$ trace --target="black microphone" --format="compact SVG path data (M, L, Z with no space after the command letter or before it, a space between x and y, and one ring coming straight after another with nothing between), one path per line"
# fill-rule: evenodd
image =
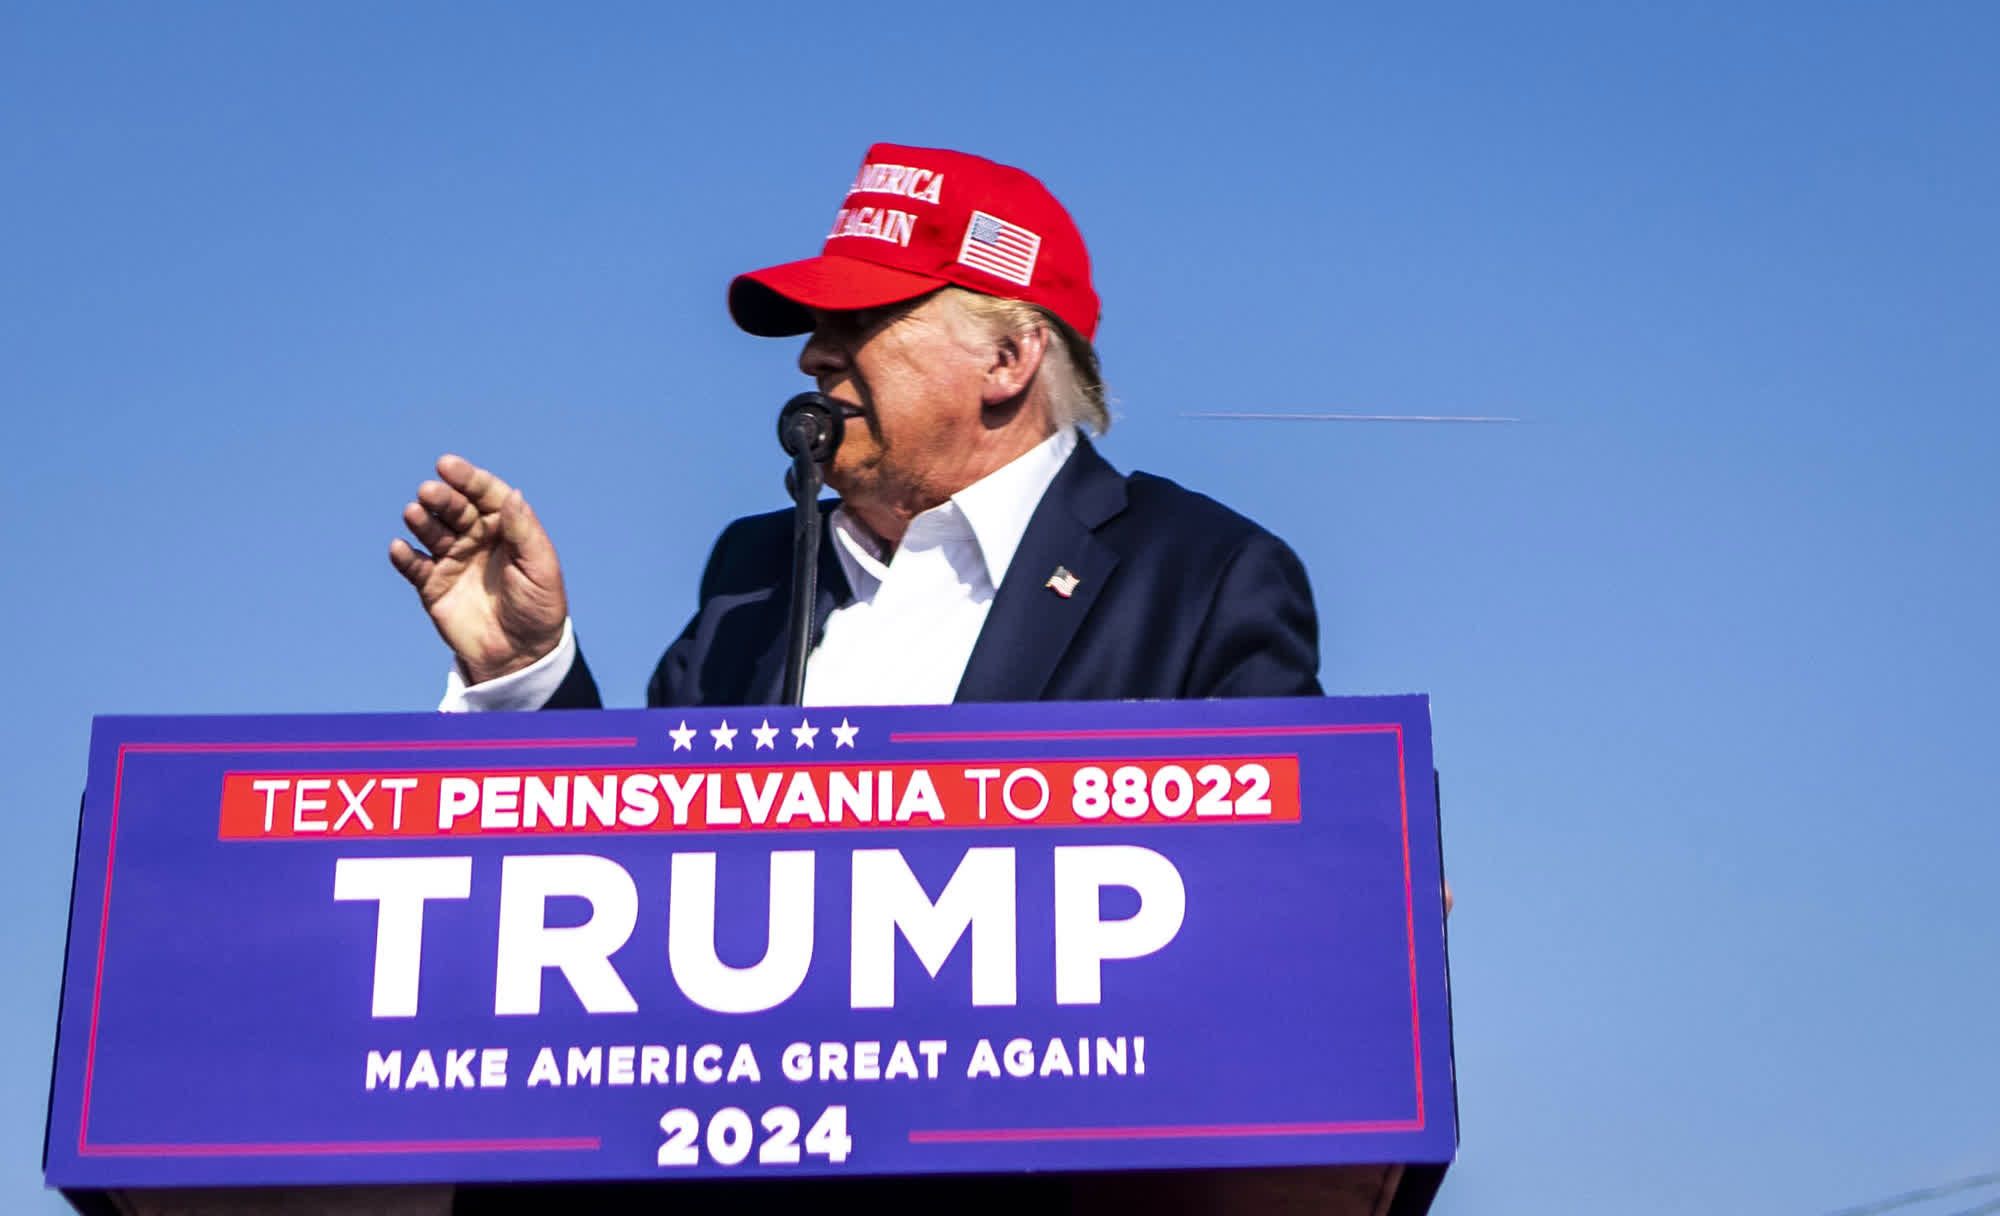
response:
M796 395L781 409L777 426L779 440L785 451L795 458L806 453L814 463L823 464L830 459L840 444L844 431L844 409L839 403L818 392L810 391Z
M820 465L830 460L839 445L844 429L844 410L838 403L818 392L805 392L794 397L781 409L777 426L779 441L793 461L785 480L794 502L792 595L789 614L783 694L784 704L801 705L806 661L812 642L818 554L822 524L817 498L821 482Z

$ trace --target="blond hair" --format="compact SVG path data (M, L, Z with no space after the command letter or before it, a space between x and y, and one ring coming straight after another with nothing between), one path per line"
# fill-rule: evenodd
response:
M945 289L966 312L989 326L996 336L1018 334L1040 327L1049 331L1052 339L1043 358L1041 373L1048 388L1052 420L1057 428L1082 427L1099 435L1109 429L1110 415L1098 357L1091 343L1049 310L1024 301L991 296L954 286Z

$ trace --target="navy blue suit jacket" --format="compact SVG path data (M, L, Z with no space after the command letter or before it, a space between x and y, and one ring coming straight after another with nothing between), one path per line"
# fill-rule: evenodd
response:
M1316 620L1305 572L1292 552L1272 534L1212 500L1149 474L1120 475L1082 439L1036 508L995 599L957 690L957 701L1153 699L1319 695ZM660 660L647 690L649 706L771 704L781 695L790 573L791 511L738 519L724 530L708 560L696 615ZM816 627L852 596L828 535L821 549ZM548 707L596 708L602 701L580 655ZM1080 580L1067 599L1045 585L1058 565Z

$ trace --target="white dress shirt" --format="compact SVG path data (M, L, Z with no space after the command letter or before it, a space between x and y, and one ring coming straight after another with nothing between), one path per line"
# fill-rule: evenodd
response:
M989 611L1037 505L1077 443L1075 431L1063 427L1028 452L912 520L901 542L885 561L873 536L841 506L831 513L832 542L854 598L832 612L808 661L803 701L808 705L938 704L951 702ZM566 620L557 648L528 668L478 685L467 685L454 666L440 711L530 710L540 708L551 697L577 655L572 625Z

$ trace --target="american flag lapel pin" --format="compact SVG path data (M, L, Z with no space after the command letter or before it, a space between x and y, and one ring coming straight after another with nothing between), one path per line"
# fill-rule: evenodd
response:
M1080 578L1066 569L1068 568L1059 565L1044 585L1066 600L1072 596L1080 583Z

